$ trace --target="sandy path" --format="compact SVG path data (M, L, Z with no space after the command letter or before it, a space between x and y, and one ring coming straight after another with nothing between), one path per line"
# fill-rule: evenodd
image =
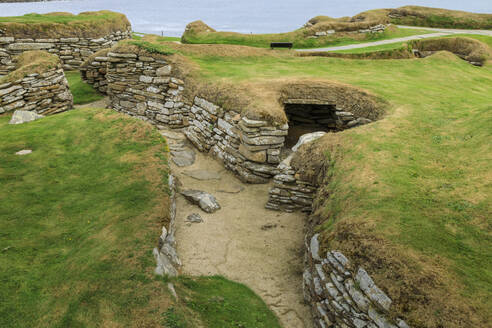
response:
M285 328L312 328L309 309L303 302L302 284L304 223L306 218L301 213L283 213L266 210L264 206L270 185L250 185L241 183L234 175L224 169L222 165L210 156L197 152L196 161L192 166L180 168L172 163L172 171L182 184L182 189L197 189L214 194L223 209L211 214L205 213L196 206L189 203L180 195L177 199L177 229L176 236L178 252L183 263L183 273L191 275L223 275L229 279L243 283L253 289L261 297L276 314ZM182 172L196 169L219 172L220 180L210 180L202 181L186 176ZM203 223L185 223L186 216L193 213L199 213L203 219ZM219 190L231 188L244 187L240 193L226 193ZM168 138L169 144L173 149L173 140Z
M423 27L401 26L396 27L402 28L421 29L425 30L434 31L434 33L415 35L406 37L383 40L349 45L319 48L307 49L296 49L302 52L306 51L310 52L331 51L346 50L355 49L388 44L403 42L420 39L439 37L450 35L459 34L470 34L492 36L492 30L470 30L454 29L432 28Z

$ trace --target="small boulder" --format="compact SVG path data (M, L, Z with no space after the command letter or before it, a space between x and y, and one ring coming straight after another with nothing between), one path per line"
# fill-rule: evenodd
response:
M9 123L10 124L20 124L36 120L45 117L43 116L31 111L16 110L13 115Z
M208 213L213 213L221 208L219 204L214 196L208 193L202 191L196 190L185 190L180 193L187 199L187 200L194 204L196 204L204 211Z
M203 222L203 220L199 214L196 213L192 213L194 214L190 214L186 219L186 222L195 223L199 223Z

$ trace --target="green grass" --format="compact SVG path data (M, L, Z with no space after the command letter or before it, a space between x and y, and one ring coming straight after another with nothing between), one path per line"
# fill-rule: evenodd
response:
M340 36L336 34L324 37L314 38L306 38L302 29L293 32L274 34L244 34L224 32L200 33L196 35L184 34L183 39L183 43L204 44L227 44L242 45L265 48L269 48L271 42L292 42L294 47L299 49L306 48L318 48L332 46L339 46L369 42L409 36L414 35L431 33L430 31L417 29L402 29L394 28L381 33L358 35L356 34L357 37L351 37L348 35Z
M280 327L278 320L267 308L265 303L248 288L242 284L232 283L224 278L219 276L203 277L194 280L184 277L178 278L181 283L178 291L190 299L185 302L187 307L198 313L204 324L208 327L218 328L241 327L268 328Z
M166 285L169 279L157 277L152 273L155 265L152 253L167 212L167 147L164 140L154 129L142 122L103 109L78 109L21 125L8 125L9 115L0 115L0 182L2 189L0 198L0 327L104 327L111 326L134 327L237 327L279 327L276 318L259 297L246 287L219 277L172 279L181 300L175 300L170 294ZM24 156L13 155L17 150L31 149L34 153Z
M451 55L430 57L422 60L350 60L316 57L311 58L271 57L193 57L194 61L200 66L203 78L238 83L242 81L297 77L333 80L362 87L389 101L393 106L386 119L362 130L354 129L343 132L348 144L344 149L344 168L335 175L343 181L325 202L325 214L331 223L326 226L328 232L331 225L360 218L360 222L366 222L370 218L379 236L425 256L441 262L463 287L459 289L468 302L476 306L484 317L490 317L492 306L490 295L492 291L492 245L490 221L492 186L490 182L492 108L490 102L492 91L492 68L489 64L479 69ZM376 182L366 185L367 179L360 168L369 168L370 174ZM332 210L350 208L349 212Z
M82 79L79 71L66 71L65 74L70 86L70 90L73 95L74 99L74 105L80 105L85 104L97 101L103 99L103 95L100 93L89 84L85 83Z

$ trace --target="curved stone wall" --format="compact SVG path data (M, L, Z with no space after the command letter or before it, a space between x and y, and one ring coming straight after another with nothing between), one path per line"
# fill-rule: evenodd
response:
M105 48L109 48L114 45L117 41L130 38L131 36L131 29L118 31L111 34L98 38L81 38L77 37L48 39L30 39L18 38L14 35L2 35L0 38L0 75L6 75L11 71L15 70L15 66L12 61L12 57L25 51L34 50L44 50L59 56L63 63L63 68L67 70L77 69L89 56L98 51Z
M99 59L100 66L92 63L86 66L85 76L94 76L106 62L107 93L110 99L110 104L113 109L135 116L159 126L169 126L173 128L184 128L185 135L200 151L209 152L221 160L225 167L236 173L243 181L251 183L265 183L278 172L277 166L280 161L280 154L289 125L275 126L265 120L252 120L238 112L225 110L219 106L199 97L194 97L191 101L184 98L185 82L173 76L173 65L162 56L156 57L144 52L136 53L128 52L124 53L110 51L105 58Z
M73 97L71 93L61 65L56 66L41 73L33 73L19 79L13 81L0 84L0 114L16 110L34 111L38 114L47 115L53 114L65 111L73 107Z
M322 253L316 233L306 244L306 264L303 276L304 282L304 294L306 301L311 304L314 321L317 327L322 328L332 327L379 328L410 328L407 324L399 318L391 319L389 313L391 309L392 301L375 283L370 276L362 267L354 268L349 260L341 253L335 250Z

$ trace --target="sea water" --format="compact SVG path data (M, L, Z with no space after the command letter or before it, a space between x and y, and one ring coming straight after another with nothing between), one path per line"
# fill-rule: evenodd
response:
M311 18L320 15L324 15L333 17L352 16L362 11L379 8L393 8L409 4L486 13L492 13L492 0L471 0L467 1L449 0L444 1L400 0L385 1L379 0L289 0L276 1L272 0L70 0L66 1L58 1L23 3L0 3L0 16L15 16L33 12L43 13L59 11L75 13L105 9L125 13L131 22L134 31L146 33L162 34L169 36L180 36L183 32L186 24L195 20L201 20L216 30L222 30L246 33L270 33L287 32L299 28Z

